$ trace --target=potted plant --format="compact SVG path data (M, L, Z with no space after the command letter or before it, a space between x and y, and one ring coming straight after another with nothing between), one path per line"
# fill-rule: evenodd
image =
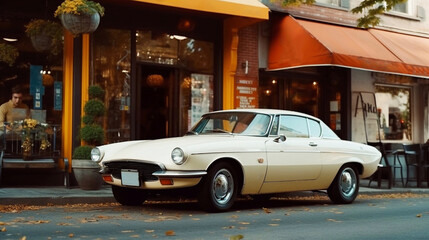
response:
M90 152L93 147L103 144L104 140L104 130L101 125L102 119L105 113L105 107L102 101L104 97L104 91L99 85L94 85L89 87L88 91L89 95L89 100L85 103L84 110L84 115L82 119L83 126L80 130L80 138L84 143L84 145L78 147L74 150L72 158L72 167L76 180L81 188L85 190L90 190L99 189L103 182L100 174L98 173L99 169L99 165L91 160Z
M11 66L14 64L16 59L19 55L17 48L9 44L4 43L0 43L0 62L3 62Z
M33 46L37 51L41 52L50 50L49 51L56 55L61 51L62 43L63 30L60 24L53 21L40 19L32 19L25 27L25 31L27 35L31 39Z
M63 26L68 30L75 35L94 32L97 28L100 21L100 17L104 15L104 8L98 3L92 1L86 0L65 0L57 9L54 14L55 17L59 17Z
M34 119L28 118L21 121L17 122L12 126L22 133L21 140L22 138L22 146L21 144L23 159L26 160L31 160L33 152L32 151L36 141L38 141L39 150L42 151L47 150L51 145L48 139L48 135L47 130L49 128L48 124L39 122Z

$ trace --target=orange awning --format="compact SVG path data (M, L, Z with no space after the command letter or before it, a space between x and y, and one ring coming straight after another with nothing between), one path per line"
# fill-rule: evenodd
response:
M355 28L294 19L293 17L287 16L282 19L274 26L272 38L269 51L268 70L278 70L309 66L338 66L369 70L374 71L419 76L429 76L429 62L427 52L414 54L408 52L407 49L410 50L403 40L397 42L391 38L389 34L396 34L398 38L408 38L407 41L414 42L415 38L423 40L424 44L419 44L420 47L429 44L429 39L421 38L378 30L374 30L375 34L371 31ZM378 39L376 35L386 37L385 41ZM414 57L420 54L421 59ZM426 60L422 57L426 53ZM428 51L429 47L424 50Z
M234 16L250 18L264 20L268 20L269 14L269 8L257 0L179 0L132 0L134 1L166 6L186 9L207 12L216 13Z
M374 29L370 29L369 32L375 37L398 58L405 64L407 69L410 74L415 75L429 76L429 39L427 38L409 35Z

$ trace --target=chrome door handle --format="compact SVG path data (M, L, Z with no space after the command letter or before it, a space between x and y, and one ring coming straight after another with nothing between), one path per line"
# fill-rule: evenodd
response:
M317 143L311 142L310 141L309 146L316 147L317 147Z

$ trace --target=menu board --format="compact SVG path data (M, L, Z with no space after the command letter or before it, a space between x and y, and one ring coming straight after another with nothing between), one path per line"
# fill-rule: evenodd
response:
M235 107L238 108L257 108L258 106L258 82L257 78L247 77L238 77L235 82Z

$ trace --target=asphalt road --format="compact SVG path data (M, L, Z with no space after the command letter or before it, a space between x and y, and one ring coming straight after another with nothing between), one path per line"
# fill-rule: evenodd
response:
M196 203L156 202L137 207L124 207L117 204L77 205L41 207L0 207L0 239L24 239L28 240L37 239L185 239L234 239L363 239L367 240L374 239L429 239L429 196L415 198L405 195L400 198L359 198L351 205L336 205L323 198L315 199L272 200L264 204L257 204L252 201L239 201L231 212L219 213L208 213L198 210Z

